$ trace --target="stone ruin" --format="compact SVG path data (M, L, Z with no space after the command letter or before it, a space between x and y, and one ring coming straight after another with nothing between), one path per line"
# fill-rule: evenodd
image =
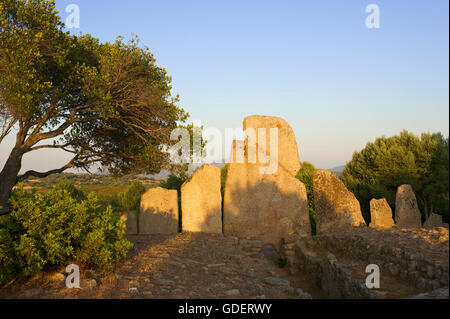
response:
M272 255L284 258L292 275L301 271L310 275L326 296L334 298L363 298L406 297L415 293L419 295L444 287L448 287L448 232L438 215L432 214L422 229L421 216L413 189L409 184L398 187L394 222L392 210L385 199L375 199L370 202L371 219L370 228L364 221L358 200L333 173L326 171L317 171L314 177L314 189L317 235L311 236L308 202L305 185L295 177L301 167L295 135L288 123L280 118L261 116L252 116L245 119L243 127L247 134L246 141L233 141L222 207L221 184L221 170L208 164L199 168L181 188L181 212L178 211L178 195L176 191L159 188L151 189L143 195L139 214L128 212L121 217L127 222L126 228L128 234L174 234L180 231L188 232L222 233L242 242L242 248L251 242L251 249L266 250ZM368 264L378 264L384 277L396 283L396 287L385 287L381 290L369 290L362 279ZM272 154L277 154L278 160L275 170L268 170ZM272 142L271 128L278 128L278 144ZM256 129L254 134L249 134L247 129Z

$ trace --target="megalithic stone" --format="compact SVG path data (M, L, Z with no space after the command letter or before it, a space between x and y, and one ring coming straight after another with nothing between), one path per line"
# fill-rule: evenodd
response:
M295 235L302 236L310 236L311 231L306 190L305 186L295 176L301 166L294 134L288 123L281 118L262 116L252 116L244 119L244 129L247 135L245 142L245 156L244 163L237 163L231 158L225 186L223 224L224 223L224 234L244 238L248 237L260 239L263 243L273 245L276 249L280 248L282 238ZM263 170L271 164L261 161L262 157L270 158L270 154L277 154L277 165L275 171ZM271 128L277 130L276 145L271 138L275 135L270 132ZM242 147L242 143L235 142L233 148ZM276 146L276 150L270 148Z
M358 227L365 224L360 208L360 204L352 192L350 192L336 175L328 171L323 170L315 173L313 181L317 231L318 233L329 232L345 228L354 227Z
M396 196L396 200L395 219L397 226L405 228L421 228L422 224L421 219L421 213L418 207L417 200L411 185L406 184L399 187Z
M444 226L442 216L434 213L432 213L424 224L424 228L430 229Z
M392 228L395 224L392 216L392 210L385 198L377 200L378 199L372 199L370 203L371 219L370 228Z
M178 233L179 225L178 198L178 194L177 190L169 190L159 187L157 188L153 188L147 191L141 198L139 222L139 234L174 234Z
M183 232L222 233L222 211L221 206L222 202L221 189L221 170L217 167L210 165L204 165L196 170L190 179L183 184L181 188L182 225Z

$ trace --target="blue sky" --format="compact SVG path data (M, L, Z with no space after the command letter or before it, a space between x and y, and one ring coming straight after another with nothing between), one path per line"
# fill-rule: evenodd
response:
M155 55L158 65L164 67L173 78L173 93L180 93L181 106L191 114L192 119L201 121L206 127L241 127L243 118L255 114L279 116L285 118L295 130L301 159L308 161L323 169L345 164L355 152L380 135L394 135L405 129L418 134L425 131L449 133L449 35L448 0L370 1L347 0L297 1L158 1L56 0L63 22L69 14L64 11L67 5L73 3L80 6L81 29L71 29L72 33L89 33L103 41L113 41L119 34L128 38L135 33ZM24 168L43 169L52 168L58 163L63 164L68 157L59 153L51 157L47 151L26 157ZM368 29L365 25L367 14L364 9L372 2L380 7L381 29ZM0 165L4 160L4 144L0 153Z

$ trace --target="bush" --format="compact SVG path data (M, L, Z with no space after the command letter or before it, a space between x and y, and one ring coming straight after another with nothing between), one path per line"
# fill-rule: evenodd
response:
M227 176L228 174L229 164L227 164L223 166L221 170L221 187L222 199L224 196L225 189Z
M76 262L106 267L110 267L125 256L131 245L124 237L123 223L110 207L101 206L96 194L89 194L85 200L79 201L73 197L79 193L70 192L71 186L66 183L64 187L60 185L47 193L31 192L26 192L22 186L13 192L11 200L14 211L8 216L0 217L0 283L6 283L16 278L35 275L49 267L64 265L70 262Z
M174 175L170 175L167 180L162 182L160 187L171 190L175 190L180 191L183 184L188 178L188 176L184 176L180 177Z
M67 191L70 196L78 201L80 201L86 199L86 198L85 194L81 190L74 186L74 184L68 180L65 179L60 181L54 186L54 190L59 191L57 190L63 191Z
M146 192L146 188L145 187L142 183L138 181L134 181L128 188L125 192L120 195L120 200L121 206L125 211L138 210L139 210L140 203L142 195Z
M309 212L312 234L316 236L316 216L315 212L314 193L313 180L316 169L312 164L308 162L304 162L296 177L298 179L304 184L306 188L309 207Z

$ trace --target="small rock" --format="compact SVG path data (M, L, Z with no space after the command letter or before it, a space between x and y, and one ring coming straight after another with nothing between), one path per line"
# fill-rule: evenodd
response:
M138 288L134 287L130 288L129 289L129 293L133 295L137 295L139 292Z
M170 286L174 286L175 284L175 282L171 280L163 279L159 279L159 282L164 285Z
M416 288L420 289L424 289L426 286L426 282L424 278L421 277L417 279L416 284Z
M239 296L240 295L240 291L237 289L231 289L233 290L229 290L224 293L226 295L231 297L235 296Z
M209 268L213 268L226 266L226 264L222 263L220 264L210 264L205 267Z
M447 288L440 288L442 289L437 289L426 293L413 296L406 298L407 299L449 299L449 289Z
M298 288L296 290L297 295L297 299L313 299L311 295L310 294L303 291L302 289Z
M268 277L264 279L264 281L265 283L273 286L286 287L290 287L290 282L287 280L282 279L274 277Z
M279 255L278 253L272 245L265 245L262 249L261 251L265 258L269 260L269 261L276 262L278 261L280 256Z

